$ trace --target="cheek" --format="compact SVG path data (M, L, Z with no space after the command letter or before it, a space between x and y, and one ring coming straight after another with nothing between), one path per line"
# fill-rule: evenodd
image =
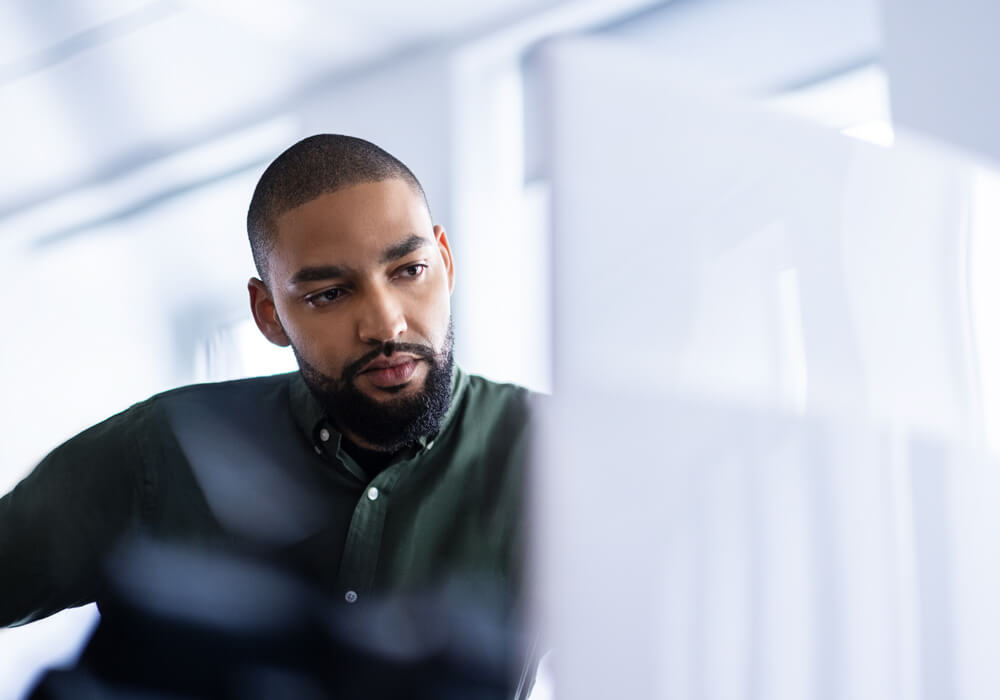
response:
M317 339L311 339L298 348L300 355L314 368L331 377L339 378L345 368L354 358L346 354L342 347Z
M285 331L296 351L300 355L311 365L327 374L336 375L349 360L349 349L344 342L345 335L331 319L326 319L319 315L312 315L305 318L289 317L285 327Z
M413 307L411 317L418 320L421 333L436 346L442 342L446 334L451 313L450 304L450 296L447 291L446 281L443 286L432 290Z

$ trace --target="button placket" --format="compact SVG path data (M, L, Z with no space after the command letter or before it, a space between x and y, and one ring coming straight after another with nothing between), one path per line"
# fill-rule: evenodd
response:
M389 496L403 471L396 464L391 466L380 474L360 493L351 522L340 569L339 579L344 591L354 591L356 595L365 593L370 590L375 580L375 574L379 559L383 554L381 550L382 533L389 505Z

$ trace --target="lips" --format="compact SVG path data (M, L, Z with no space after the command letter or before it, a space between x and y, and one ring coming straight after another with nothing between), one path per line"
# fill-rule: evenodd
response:
M376 359L371 362L360 372L360 376L364 376L369 381L377 387L389 387L398 386L407 382L412 377L417 365L417 359L407 356L385 358L381 357Z

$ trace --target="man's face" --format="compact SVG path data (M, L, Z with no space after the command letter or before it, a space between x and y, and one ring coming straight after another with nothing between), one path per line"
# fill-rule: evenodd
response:
M452 257L444 229L433 226L422 197L403 179L360 184L320 196L282 215L276 221L276 243L269 257L269 285L250 280L251 304L259 327L272 342L292 345L304 374L314 393L332 392L339 399L363 402L369 411L398 411L401 407L416 406L444 362L450 367L450 295L453 285ZM346 425L348 436L366 446L383 447Z

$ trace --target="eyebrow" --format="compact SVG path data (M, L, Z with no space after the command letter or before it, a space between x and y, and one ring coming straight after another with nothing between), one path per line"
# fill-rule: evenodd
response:
M401 241L390 246L383 252L379 260L381 264L388 263L403 257L431 243L426 238L416 234L412 234Z
M303 267L292 277L291 282L294 285L305 283L347 277L347 271L344 267L333 265L326 265L322 266Z

